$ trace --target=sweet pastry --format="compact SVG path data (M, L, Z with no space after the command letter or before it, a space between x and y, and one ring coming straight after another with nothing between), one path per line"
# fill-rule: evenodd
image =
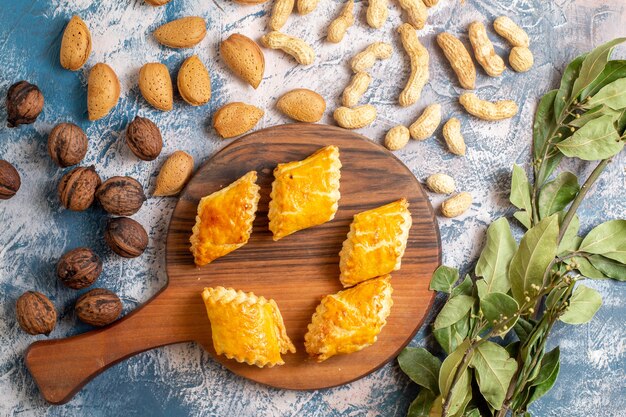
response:
M190 239L192 252L196 265L202 266L239 248L247 243L251 233L257 207L260 196L259 191L260 187L256 184L257 174L254 170L246 174L228 186L201 199L198 208L196 222Z
M335 355L356 352L376 342L378 335L385 324L393 303L391 298L392 290L390 281L391 277L387 275L364 282L354 287L324 297L316 310L308 327L308 331L305 336L305 347L308 354L319 362L323 361Z
M396 270L400 269L402 257L404 253L412 220L406 199L402 199L392 203L370 210L359 213L355 215L348 234L340 252L340 280L344 287L348 287L369 279L384 275Z
M280 354L290 352L295 353L296 349L287 335L281 314L277 305L273 299L268 300L253 294L219 286L215 288L205 288L202 293L203 298L211 325L213 343L216 353L237 361L260 367L285 364Z
M339 149L335 146L328 146L319 150L304 160L280 164L274 170L275 179L272 185L271 200L269 204L269 227L273 234L273 239L276 241L299 230L322 224L333 219L336 213L340 196L339 185L341 163L339 159Z

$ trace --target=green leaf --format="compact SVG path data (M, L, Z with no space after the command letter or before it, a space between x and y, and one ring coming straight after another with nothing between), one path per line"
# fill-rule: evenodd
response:
M566 294L568 290L568 287L558 287L551 290L546 298L546 306L550 308L554 308L563 298Z
M602 299L600 294L595 290L581 284L576 287L572 296L569 301L569 306L560 318L561 321L570 324L581 324L589 322L591 320L602 304Z
M531 204L531 188L525 171L519 166L515 164L513 167L512 178L510 200L513 205L520 209L526 210L530 214L532 209Z
M588 86L581 92L581 98L583 99L589 96L594 96L605 86L618 79L626 77L626 60L612 60L607 63L601 74Z
M523 211L518 211L513 214L513 217L517 219L526 229L530 228L532 224L531 216L529 212Z
M509 343L505 348L507 351L510 357L514 358L517 357L521 343L520 341L514 341L516 342Z
M562 239L559 245L558 252L559 255L570 251L572 252L577 250L583 238L578 237L577 234L580 227L580 223L578 215L575 214L572 218L568 227L564 234ZM565 212L561 211L559 214L559 224L561 224L565 216Z
M434 325L435 330L450 326L458 321L465 316L472 306L474 302L474 298L466 295L459 295L449 299L440 312L435 320Z
M463 281L453 289L451 293L451 297L453 297L459 295L472 295L472 292L473 282L470 276L466 275Z
M624 137L626 134L626 109L623 109L620 116L619 117L616 124L616 128L621 137Z
M453 415L462 408L464 402L468 395L471 395L471 385L470 372L467 366L463 370L460 378L453 389L451 391L451 385L458 367L460 366L466 351L469 346L469 340L466 340L455 349L444 361L441 367L439 375L439 388L443 398L448 398L449 405L448 410L449 415ZM474 351L471 351L468 355L468 363L471 362Z
M560 368L560 363L557 361L554 371L547 380L531 389L532 393L528 401L527 400L527 405L529 405L543 396L552 388L558 377L559 372Z
M473 356L470 362L470 367L474 368L476 372L476 377L479 388L484 397L494 409L500 409L512 377L517 369L517 363L514 358L510 358L508 352L502 347L492 342L487 341L476 348Z
M505 317L509 319L514 317L519 308L519 304L511 297L503 293L495 292L488 294L480 300L480 307L483 314L488 321L492 323L501 321ZM511 321L508 325L509 329L513 327L516 321ZM507 333L507 330L500 333L502 335Z
M442 400L443 402L441 395L436 397L432 405L432 407L430 411L429 417L441 417L443 412L442 409Z
M580 246L579 251L601 255L608 258L616 260L622 263L626 263L626 220L613 220L603 223L591 230L583 240Z
M433 402L435 401L436 395L430 391L426 389L421 389L417 396L410 405L407 413L407 417L430 417L430 412L433 407Z
M596 94L591 97L586 104L587 108L603 105L615 110L620 110L626 107L626 78L620 78L605 86Z
M575 269L579 271L581 275L587 278L596 279L603 279L607 278L602 272L597 269L584 257L574 257L570 259L576 262L576 266Z
M464 417L481 417L480 411L476 408L473 408L465 413Z
M540 370L537 376L531 383L532 386L540 385L549 380L549 379L555 371L557 371L559 365L560 351L558 345L556 348L544 355L542 359L541 364Z
M558 216L553 215L542 220L525 234L520 243L519 248L512 260L509 273L512 293L517 302L522 305L526 296L525 292L532 293L531 288L532 284L541 286L544 274L549 265L556 255L557 249L557 237L559 232L558 221Z
M557 92L554 102L554 115L558 118L560 117L566 105L572 98L572 87L579 76L582 64L587 55L587 53L579 56L569 63L565 69L562 76L560 86Z
M579 116L568 123L568 125L574 127L579 128L581 127L590 121L606 115L611 116L614 122L619 119L621 115L621 111L614 110L604 105L603 105L592 108Z
M560 173L554 180L544 185L540 192L538 200L538 205L540 218L544 218L562 210L576 197L580 189L576 175L568 171Z
M528 339L535 325L534 321L520 317L514 327L514 330L519 339L521 343L525 343Z
M620 281L626 281L626 265L615 260L598 255L592 255L588 257L588 258L593 267L599 271L607 277Z
M441 364L440 360L425 349L418 347L407 347L402 351L398 357L398 362L402 370L413 382L437 395L439 394L438 381L438 377Z
M448 354L456 349L458 345L462 343L468 335L470 326L469 322L470 320L470 313L469 310L465 317L464 317L456 323L451 326L440 329L433 330L433 334L435 338L444 351Z
M431 279L430 286L430 290L440 291L441 292L450 293L455 284L459 278L459 273L457 269L453 268L444 265L440 265L435 271Z
M620 152L624 145L618 133L613 124L613 119L609 114L590 121L568 138L556 145L559 150L565 155L569 157L575 157L589 161L609 158Z
M577 97L582 90L593 82L603 71L610 57L612 51L615 46L625 41L626 38L616 38L596 48L587 54L582 63L578 77L574 83L572 90L573 92L572 97Z
M486 293L495 292L507 293L510 286L508 279L508 271L511 260L517 248L517 244L512 235L508 221L504 218L499 218L490 225L487 230L487 239L476 266L475 271L477 276L481 276L484 280Z
M535 114L533 128L533 151L534 159L538 159L542 157L542 151L548 139L548 136L556 126L554 114L555 98L557 95L557 90L551 90L542 97L537 107Z

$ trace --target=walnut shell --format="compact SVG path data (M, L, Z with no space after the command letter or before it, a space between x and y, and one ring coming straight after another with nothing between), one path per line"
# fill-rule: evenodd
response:
M96 195L104 210L111 214L121 216L129 216L135 214L141 207L146 199L142 186L138 181L130 177L115 176L105 181L97 190Z
M98 278L102 271L102 262L99 256L89 248L81 247L72 250L64 254L57 265L57 275L63 284L72 289L81 289L92 285Z
M82 161L86 154L88 147L88 138L80 127L72 123L59 123L51 131L48 137L48 152L53 161L62 168L78 164Z
M19 81L11 86L8 91L6 100L7 110L7 126L12 128L22 124L32 124L37 118L43 109L44 101L43 95L37 86L26 81Z
M126 133L126 142L131 151L139 158L146 161L151 161L158 157L162 149L163 143L162 137L159 128L151 120L142 117L136 116L134 120L128 125Z
M130 218L126 217L113 218L108 221L104 236L106 242L113 251L119 255L126 258L134 258L140 256L144 251L148 244L148 237L147 233L141 224Z
M75 211L83 211L90 207L93 203L96 191L101 184L101 180L99 176L96 172L93 165L88 167L79 167L75 168L63 176L58 186L58 194L62 205L68 209Z
M96 288L82 295L76 302L75 309L78 318L85 323L95 326L101 327L110 324L118 318L122 311L122 303L118 296L114 293L108 290L100 288Z
M53 304L46 296L38 292L32 291L27 291L19 297L16 303L16 314L19 325L24 331L32 335L44 334L49 335L55 327L57 318L57 314Z
M14 196L19 189L21 185L21 181L20 176L18 172L13 165L8 162L4 160L0 160L0 200L5 200L9 199Z

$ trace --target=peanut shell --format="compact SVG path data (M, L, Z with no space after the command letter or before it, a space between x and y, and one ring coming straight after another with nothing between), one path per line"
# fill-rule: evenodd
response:
M449 198L443 202L441 208L441 212L444 216L449 218L456 217L462 214L469 209L472 203L472 197L470 193L466 192L462 192L452 197Z

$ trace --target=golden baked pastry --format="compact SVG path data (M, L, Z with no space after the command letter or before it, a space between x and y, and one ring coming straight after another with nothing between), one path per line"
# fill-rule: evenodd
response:
M231 359L260 367L285 364L280 354L290 352L295 353L296 349L287 335L281 314L275 301L259 297L253 294L219 286L215 288L205 288L202 293L203 298L211 325L213 343L215 350L218 355L222 354Z
M369 279L387 274L395 270L400 269L402 257L404 253L412 220L408 207L408 202L404 198L389 204L356 214L350 226L350 230L340 252L340 279L345 288Z
M259 191L260 187L256 183L257 175L256 171L251 171L246 174L228 186L201 199L198 208L196 222L193 228L193 233L190 239L192 252L196 265L202 266L239 248L247 243L251 233L257 207L260 196Z
M391 296L393 290L390 281L391 277L388 275L364 282L354 287L324 297L316 310L308 327L308 331L305 336L305 347L308 354L319 362L323 361L335 355L356 352L375 343L379 334L386 323L393 302Z
M299 230L322 224L333 219L336 213L340 196L339 185L341 163L339 159L339 149L335 146L327 146L319 150L304 160L280 164L275 169L268 215L270 221L269 228L273 234L273 239L276 241Z

